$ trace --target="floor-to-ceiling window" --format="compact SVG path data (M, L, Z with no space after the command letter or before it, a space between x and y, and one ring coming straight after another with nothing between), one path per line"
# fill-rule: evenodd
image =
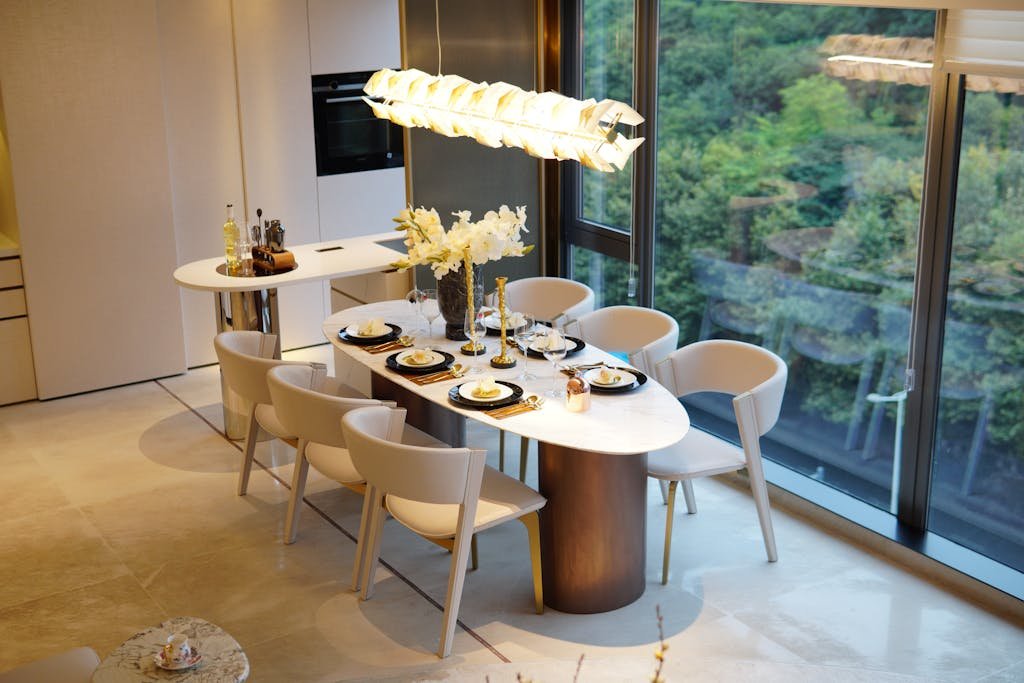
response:
M932 531L1021 572L1024 567L1024 450L1019 439L1024 352L1017 349L1024 327L1024 224L1020 199L1024 186L1023 109L1008 79L965 79L958 180L930 200L924 188L928 161L936 13L932 11L676 0L661 0L656 35L637 38L657 41L658 77L637 86L657 89L657 132L645 131L657 155L651 253L594 234L630 233L629 172L596 179L588 171L569 180L567 272L606 294L604 304L645 302L626 295L629 254L651 278L652 305L679 320L682 344L713 337L742 339L774 350L787 360L790 376L782 417L764 443L765 455L785 471L905 522L912 504L927 518L915 531ZM624 34L633 3L611 0L579 0L566 6L579 14L578 95L633 100L635 92L604 87L636 61L608 33ZM940 329L941 364L914 378L908 353L912 330ZM686 404L696 425L728 436L731 405L712 396L697 396ZM913 306L936 280L920 278L917 265L931 254L925 273L944 272L949 283L943 320L931 309ZM955 221L939 226L922 222L927 202L947 201L955 193ZM908 410L908 392L937 386L935 406ZM904 439L908 425L934 425L934 442L926 447ZM908 462L927 473L927 492L909 494ZM934 249L934 240L951 240L951 249ZM960 118L940 135L955 135Z

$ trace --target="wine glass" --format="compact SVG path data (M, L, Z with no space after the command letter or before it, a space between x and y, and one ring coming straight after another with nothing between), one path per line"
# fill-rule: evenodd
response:
M531 315L524 313L514 313L513 317L518 324L513 328L515 342L522 354L523 358L523 362L522 371L517 379L521 384L537 378L528 372L527 364L528 360L528 346L534 335L534 327L535 323L534 319Z
M545 342L543 355L552 363L553 372L552 381L552 388L546 395L556 398L561 396L562 392L557 387L559 376L558 363L565 358L567 351L566 340L559 330L552 328L548 334Z
M471 344L475 347L479 340L483 338L486 332L484 322L484 315L482 311L476 311L471 315L467 308L464 324L464 332ZM478 374L482 372L476 361L476 356L481 356L486 354L485 348L475 355L468 374Z
M407 293L405 299L409 304L413 315L419 317L421 314L421 303L423 296L423 291L417 288L414 288ZM414 336L419 336L424 333L424 329L419 327L410 333Z
M422 289L419 301L419 311L426 321L428 327L427 334L428 338L432 336L432 325L434 320L440 316L440 311L436 289Z

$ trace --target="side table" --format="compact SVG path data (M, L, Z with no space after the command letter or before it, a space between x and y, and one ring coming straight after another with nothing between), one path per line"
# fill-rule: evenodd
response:
M250 669L248 659L237 641L221 628L200 618L186 616L172 618L156 626L145 629L127 640L108 655L99 665L92 677L92 683L133 683L170 680L193 683L219 683L231 681L240 683L248 678ZM174 633L182 633L188 636L190 643L203 658L197 665L187 670L169 671L159 668L152 657L165 645L168 636Z

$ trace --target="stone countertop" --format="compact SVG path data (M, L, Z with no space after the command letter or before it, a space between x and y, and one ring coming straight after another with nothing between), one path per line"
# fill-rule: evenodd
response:
M564 400L548 399L541 410L500 420L487 416L484 412L452 404L448 399L448 391L452 386L484 376L478 375L421 386L415 384L402 375L387 368L386 359L391 353L370 354L361 347L343 342L338 336L338 331L357 321L380 317L407 330L425 326L424 320L416 317L406 301L389 301L350 308L334 314L323 323L323 332L335 347L376 373L384 376L426 399L476 420L512 433L568 448L611 454L631 454L647 452L671 446L683 438L689 428L689 417L677 398L652 378L636 390L624 393L592 393L590 410L580 413L568 412ZM433 324L434 334L430 339L418 339L415 346L450 352L460 363L473 363L473 359L460 355L458 348L462 343L443 339L443 318ZM544 359L529 359L529 370L540 378L526 383L525 393L541 393L552 387L552 365ZM515 382L522 369L522 357L512 369L498 370L487 365L489 358L496 354L497 338L487 337L488 354L476 359L494 379ZM618 366L624 365L621 360L588 344L583 350L563 362L570 364L583 364L601 361ZM558 381L563 385L569 377L559 374Z
M392 249L385 244L402 237L394 231L369 235L287 247L295 256L297 268L287 272L273 275L254 277L230 276L216 272L218 267L224 263L224 256L196 261L178 267L172 276L179 285L194 290L227 292L271 289L299 283L384 271L390 269L390 264L402 257L405 252Z

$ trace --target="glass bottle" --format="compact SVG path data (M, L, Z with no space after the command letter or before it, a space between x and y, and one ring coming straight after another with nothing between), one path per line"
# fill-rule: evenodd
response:
M234 217L233 204L227 204L226 209L227 218L223 226L223 231L224 245L228 275L237 275L240 268L240 262L236 250L236 246L239 240L240 235L238 227L235 222Z

